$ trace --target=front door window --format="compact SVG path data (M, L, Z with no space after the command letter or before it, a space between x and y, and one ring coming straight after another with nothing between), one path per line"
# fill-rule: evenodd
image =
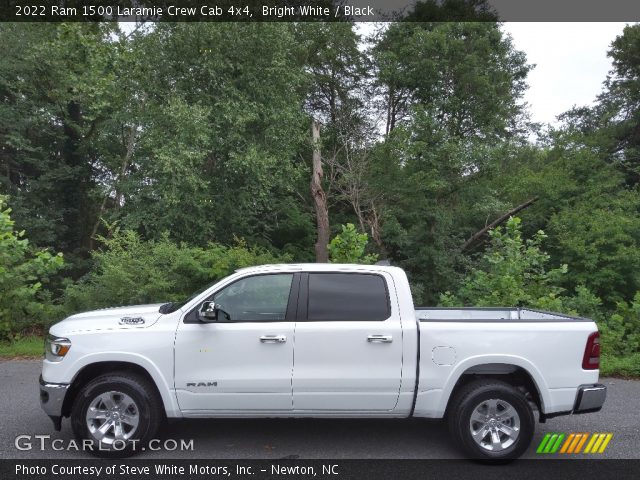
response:
M259 321L276 322L284 322L293 276L293 274L272 274L268 275L253 276L241 279L226 287L215 295L213 299L222 318L218 321L239 322L255 322Z

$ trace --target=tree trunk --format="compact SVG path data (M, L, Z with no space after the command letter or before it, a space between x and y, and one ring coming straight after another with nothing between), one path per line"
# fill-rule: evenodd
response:
M380 224L380 220L377 209L374 202L371 200L371 212L368 218L367 223L369 224L372 238L380 251L384 253L385 251L382 241L380 231L381 229Z
M130 129L127 141L126 152L123 158L120 170L115 180L113 190L109 190L104 197L97 215L97 217L90 235L90 250L95 249L95 238L102 219L102 215L105 213L108 201L112 191L115 191L115 203L117 207L121 207L124 203L124 197L120 190L120 184L126 175L126 171L131 161L133 155L135 143L137 126L133 125Z
M312 122L313 157L312 166L312 176L310 185L311 193L314 203L316 213L317 227L317 240L315 245L316 259L316 263L328 263L329 221L326 195L323 189L322 184L323 173L320 146L320 124L315 118Z
M66 106L66 111L62 123L64 138L64 143L62 149L62 159L69 171L73 172L57 182L58 198L62 206L62 223L68 228L59 247L64 253L71 252L77 253L83 256L87 254L89 245L90 217L90 211L89 190L91 186L91 170L90 163L81 152L82 138L80 127L83 121L81 105L73 99Z

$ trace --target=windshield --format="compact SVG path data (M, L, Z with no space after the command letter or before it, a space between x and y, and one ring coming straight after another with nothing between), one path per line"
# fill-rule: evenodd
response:
M169 302L164 304L160 306L159 311L160 313L165 314L171 313L181 308L186 304L203 293L220 280L215 280L193 294L185 300L181 302Z

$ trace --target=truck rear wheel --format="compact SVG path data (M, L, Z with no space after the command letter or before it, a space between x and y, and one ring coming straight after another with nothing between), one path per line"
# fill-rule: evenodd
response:
M71 425L77 439L90 445L90 453L103 457L124 457L129 456L144 448L156 434L163 419L161 404L152 385L143 377L123 372L103 375L86 384L80 391L75 399L71 414Z
M523 393L508 383L495 380L478 380L467 385L460 390L452 401L448 413L448 423L450 432L454 440L469 457L482 460L495 461L511 460L520 457L530 445L533 437L535 421L532 409Z

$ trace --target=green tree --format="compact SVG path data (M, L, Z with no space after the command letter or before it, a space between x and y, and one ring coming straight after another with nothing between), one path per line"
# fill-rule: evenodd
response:
M612 42L608 55L612 61L613 67L608 76L603 89L593 107L579 107L566 112L562 117L567 128L581 134L574 139L576 145L585 146L597 153L602 160L614 166L624 174L627 186L633 186L640 183L640 54L640 23L625 26L622 34Z
M476 266L472 268L455 295L447 292L440 297L441 304L449 306L459 305L488 306L517 306L532 307L560 311L564 310L563 301L563 288L559 286L561 277L568 271L567 264L557 268L548 268L549 255L542 250L542 244L546 236L541 230L530 239L524 240L521 233L521 220L517 217L511 217L504 226L489 231L490 243Z
M523 107L517 102L526 88L525 79L531 67L527 65L524 54L515 50L509 37L503 34L495 22L400 22L391 25L380 37L372 52L378 71L377 81L386 99L387 134L399 125L418 122L431 141L437 141L444 136L468 137L476 135L485 139L503 138L506 133L517 128L517 119Z
M593 132L586 132L569 123L549 133L539 147L523 149L519 155L505 159L504 166L497 168L506 174L488 177L484 187L493 190L498 198L517 204L528 198L539 199L522 214L525 220L523 231L528 237L542 228L549 237L546 243L552 264L568 263L571 268L560 284L570 292L582 284L603 300L604 307L613 311L619 301L629 302L640 288L640 216L640 197L637 186L628 185L628 175L615 163L610 162L595 140ZM585 142L596 142L591 146Z
M137 146L122 189L123 205L107 218L110 223L119 219L121 226L141 232L145 238L158 238L167 230L173 239L203 246L212 241L229 244L237 234L257 244L295 250L312 232L311 217L299 200L299 196L307 193L305 168L297 156L306 139L306 117L302 109L305 74L296 52L293 26L286 24L223 24L206 22L197 24L158 24L152 31L133 39L133 46L144 61L138 72L145 104Z
M96 209L94 199L96 174L103 157L94 142L103 122L113 107L118 104L113 86L115 46L109 39L115 27L107 24L72 24L3 24L0 28L0 42L3 46L3 57L0 64L0 142L4 146L0 151L0 183L4 191L12 196L15 218L21 228L29 228L31 238L37 245L53 245L65 252L73 253L69 258L86 255Z
M349 263L372 264L377 261L378 254L366 254L365 252L368 242L368 237L367 233L359 233L353 224L349 223L341 226L342 231L333 238L328 246L330 262L335 263Z
M381 34L371 53L377 69L377 83L385 101L387 132L384 142L376 146L372 154L372 184L376 190L385 192L378 202L378 211L383 248L395 262L406 269L414 285L422 284L423 301L429 303L437 301L439 290L455 288L461 270L468 261L460 247L466 238L482 227L488 219L493 220L518 204L501 197L486 181L493 176L504 181L508 171L502 165L527 143L520 133L525 126L520 99L526 87L525 79L529 69L524 54L516 50L496 22L471 23L401 22L392 25Z
M48 292L43 289L43 284L62 267L63 261L62 254L53 255L46 250L36 249L30 246L24 231L15 231L14 222L10 217L11 209L6 207L6 197L0 195L0 340L10 339L29 329L33 330L43 326L49 318L53 310Z
M212 240L231 243L235 233L263 246L282 248L302 256L312 231L311 216L299 195L306 194L305 169L298 156L305 139L307 117L302 109L305 92L305 72L296 48L293 25L160 24L125 34L114 24L4 25L0 27L0 41L4 48L0 68L0 165L1 190L12 195L16 221L20 227L28 227L37 245L55 245L67 253L70 263L86 257L97 235L108 235L115 225L134 229L147 238L158 238L167 230L177 240L203 245ZM82 263L71 274L79 276L89 264Z
M553 242L550 251L554 258L560 258L572 266L571 272L564 280L563 285L570 289L583 284L601 298L609 308L614 308L618 302L631 300L640 287L640 218L638 214L640 203L637 192L622 192L606 197L595 198L588 202L580 202L573 208L568 208L553 214L550 219L548 228Z

